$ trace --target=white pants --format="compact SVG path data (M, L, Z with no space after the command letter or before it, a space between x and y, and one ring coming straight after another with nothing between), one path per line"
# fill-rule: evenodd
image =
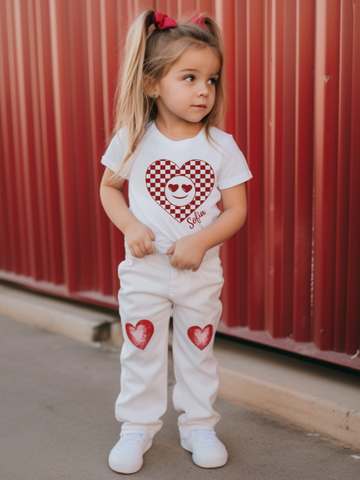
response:
M213 352L214 337L222 310L220 295L224 280L219 255L219 247L214 247L207 252L201 265L197 272L173 268L170 264L171 256L156 253L140 259L133 257L127 248L125 261L121 262L118 269L121 285L118 295L124 342L120 357L121 365L121 390L115 405L115 414L118 421L123 423L122 432L146 431L152 438L164 423L159 419L167 410L167 382L168 338L170 311L173 306L173 348L174 370L176 382L173 393L173 402L176 410L184 413L177 418L181 437L185 438L191 429L206 428L212 429L221 417L212 407L216 397L219 384L218 371L218 363Z

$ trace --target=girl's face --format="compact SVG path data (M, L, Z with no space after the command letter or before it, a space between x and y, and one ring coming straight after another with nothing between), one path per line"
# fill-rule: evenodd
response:
M162 79L156 83L155 88L157 96L156 103L158 110L158 115L166 124L197 123L211 111L214 105L216 92L215 87L215 82L219 75L220 65L220 61L210 48L205 47L201 49L196 49L185 52Z

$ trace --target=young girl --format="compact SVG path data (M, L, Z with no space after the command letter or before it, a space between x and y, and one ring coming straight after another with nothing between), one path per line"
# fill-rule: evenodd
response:
M120 439L110 453L109 466L119 473L134 473L142 467L144 454L152 445L153 438L162 425L161 417L167 409L167 369L169 320L172 308L173 324L173 354L176 383L173 393L174 408L181 413L178 419L181 446L191 452L194 463L203 468L222 467L227 461L227 450L217 437L214 428L221 416L212 408L218 389L218 364L213 352L213 343L222 308L219 298L224 280L219 255L220 245L239 230L245 222L247 210L245 182L252 177L245 160L232 136L216 128L225 114L222 35L213 17L206 14L177 22L163 13L146 10L135 20L128 33L121 84L119 88L114 135L102 160L106 168L101 185L101 201L108 216L125 236L126 259L120 263L118 271L121 282L119 302L124 341L121 356L121 390L115 406L116 419L122 423ZM129 209L123 194L125 178L129 180ZM216 206L221 199L224 213Z

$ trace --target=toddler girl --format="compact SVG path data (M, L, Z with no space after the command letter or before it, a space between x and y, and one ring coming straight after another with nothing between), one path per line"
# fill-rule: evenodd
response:
M163 13L146 10L135 21L128 31L121 82L117 92L116 123L113 137L101 162L106 168L101 185L101 201L108 216L125 236L126 259L119 265L118 272L121 282L119 293L119 306L124 338L121 354L121 390L115 406L116 419L122 423L120 439L110 453L109 466L119 473L134 473L142 467L144 454L152 445L153 438L162 425L161 417L167 409L167 369L169 320L172 308L173 326L173 353L176 384L173 391L173 402L176 410L182 413L178 419L181 446L191 452L194 463L203 468L222 467L227 461L227 450L217 437L214 428L221 416L212 408L218 389L218 364L213 352L213 343L222 308L219 298L224 280L219 255L220 245L239 230L245 221L247 210L245 182L252 177L245 160L232 136L216 128L225 114L225 98L223 68L223 41L221 32L213 17L206 14L177 22ZM123 194L125 178L129 180L129 209ZM217 204L221 199L223 207L221 215Z

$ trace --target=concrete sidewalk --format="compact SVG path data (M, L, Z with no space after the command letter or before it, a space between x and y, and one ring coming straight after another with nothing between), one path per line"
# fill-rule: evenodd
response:
M0 363L1 395L0 476L2 480L22 480L26 478L37 480L107 480L119 478L107 465L108 453L118 438L119 426L114 417L114 405L119 389L119 350L103 346L99 348L0 316ZM156 436L152 447L145 455L143 468L130 478L152 480L176 480L180 479L195 480L262 480L357 480L360 469L360 454L355 450L279 421L263 414L252 411L220 398L216 400L214 407L222 417L216 428L219 437L227 446L229 453L229 463L220 469L206 470L193 465L191 454L180 447L177 426L177 412L173 409L171 396L174 380L170 355L168 390L168 410L162 418L164 426Z
M348 374L261 349L218 338L215 342L215 353L219 361L220 383L219 396L234 403L269 414L283 421L289 422L301 428L329 437L355 449L360 451L360 377ZM0 313L29 324L71 337L86 343L104 344L120 348L123 340L117 314L108 314L95 308L82 306L4 285L0 285Z

